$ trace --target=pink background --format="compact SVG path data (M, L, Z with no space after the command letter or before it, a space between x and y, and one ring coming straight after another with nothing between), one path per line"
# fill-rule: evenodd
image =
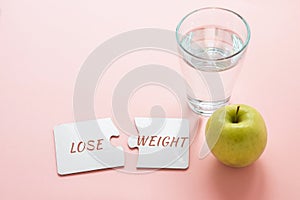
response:
M0 199L133 199L221 199L225 200L242 199L256 200L296 199L300 198L300 169L299 154L300 130L298 123L300 107L299 60L300 29L299 24L300 18L299 1L260 0L224 1L174 1L167 0L135 1L123 1L111 0L107 1L77 0L50 1L27 0L1 0L0 5L1 10L0 23L0 123L0 147ZM246 59L232 96L232 102L252 105L262 113L267 124L269 136L266 150L260 159L252 166L240 169L233 169L222 165L211 155L202 160L198 159L205 122L200 120L197 135L190 149L190 166L188 170L162 170L146 174L129 174L114 170L107 170L62 177L57 175L56 170L53 131L55 125L74 121L72 100L75 81L82 64L92 50L112 36L127 31L139 28L150 27L174 30L180 19L189 12L204 6L221 6L237 11L246 18L252 28L252 36ZM132 98L129 108L131 116L149 116L150 108L155 104L164 105L168 116L178 116L178 106L174 97L162 89L146 88L136 93ZM126 70L118 74L107 72L98 86L102 91L97 90L95 97L95 110L97 117L112 117L110 98L115 82ZM174 64L174 70L178 70L177 60L171 58L169 62ZM120 141L126 141L126 135L121 132ZM116 71L117 66L123 63L116 63L112 69ZM128 56L119 61L125 63ZM135 64L144 61L140 57ZM112 143L119 143L115 138ZM156 95L161 98L150 98Z

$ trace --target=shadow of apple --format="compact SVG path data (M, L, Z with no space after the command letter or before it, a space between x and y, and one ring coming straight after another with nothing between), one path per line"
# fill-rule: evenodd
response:
M263 199L265 186L264 182L265 176L264 177L263 163L258 160L253 164L247 167L241 168L234 168L226 166L221 163L217 161L212 164L210 174L212 183L211 185L215 188L211 191L217 192L216 196L219 196L219 199L226 200L254 200L252 199L258 200Z

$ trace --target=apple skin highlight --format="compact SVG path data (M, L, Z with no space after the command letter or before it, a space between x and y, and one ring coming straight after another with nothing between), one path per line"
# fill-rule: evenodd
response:
M241 104L237 105L230 105L220 108L214 112L207 122L205 132L206 139L208 146L215 157L224 164L231 167L245 167L250 165L260 157L266 147L267 141L267 129L263 118L259 112L251 106Z

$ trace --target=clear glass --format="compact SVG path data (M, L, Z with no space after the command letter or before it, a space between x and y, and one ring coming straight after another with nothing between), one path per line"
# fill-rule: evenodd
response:
M176 29L176 37L178 45L178 51L182 57L181 62L182 71L187 83L187 96L189 105L192 110L198 114L205 116L209 116L217 109L229 103L233 87L241 67L242 63L250 38L250 29L247 22L238 14L230 10L216 7L209 7L196 10L188 14L181 20Z

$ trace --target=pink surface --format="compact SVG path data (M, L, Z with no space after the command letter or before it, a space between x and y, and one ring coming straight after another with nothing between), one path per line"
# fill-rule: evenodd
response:
M300 107L300 92L298 57L299 59L300 29L298 23L300 19L299 1L257 1L163 1L159 0L145 1L75 1L1 0L0 5L1 10L0 23L0 89L1 93L0 116L1 121L0 132L1 143L0 160L0 200L27 199L203 199L215 200L256 199L272 200L277 199L300 199L300 170L299 153L300 129L298 123ZM205 122L201 121L199 129L190 150L190 166L188 170L162 170L146 174L129 174L114 170L107 170L62 177L56 174L54 143L52 130L55 125L74 121L72 100L75 81L82 64L92 50L112 36L127 31L144 27L154 27L174 30L181 17L194 9L209 5L221 6L237 11L246 18L252 28L252 37L245 62L232 96L232 102L252 105L260 111L266 120L269 136L266 150L260 159L252 166L241 169L234 169L220 165L212 155L200 160L199 153ZM164 105L168 116L178 116L178 106L173 96L160 89L154 89L150 86L139 91L133 96L129 108L131 116L149 116L150 108L155 104ZM95 112L98 117L112 117L110 98L115 82L124 71L117 75L108 73L97 87L104 90L95 94ZM175 58L169 62L178 70ZM126 135L122 133L120 140L126 141ZM123 63L129 58L123 57ZM156 95L161 98L150 98ZM113 143L119 143L116 138ZM115 67L122 64L115 63Z

